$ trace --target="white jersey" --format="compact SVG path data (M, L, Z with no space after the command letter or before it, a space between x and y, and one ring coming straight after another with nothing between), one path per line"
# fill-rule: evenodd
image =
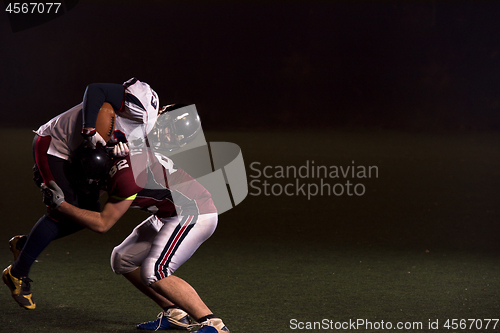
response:
M159 102L157 94L149 85L134 78L124 82L125 89L126 87L124 105L120 111L116 112L117 116L116 119L115 130L118 130L125 134L127 140L131 142L137 139L144 139L154 126L158 116L158 108Z
M116 112L115 130L121 131L129 142L137 139L146 137L153 127L157 119L159 102L157 95L149 85L133 78L124 83L125 89L125 98L122 108ZM72 153L83 143L84 139L81 133L83 118L82 113L83 103L81 103L55 117L34 132L40 136L49 136L52 138L47 154L68 160Z
M72 153L84 140L83 136L81 135L82 121L82 112L83 103L80 103L67 111L55 117L34 132L40 136L51 136L51 142L47 154L55 156L67 160Z

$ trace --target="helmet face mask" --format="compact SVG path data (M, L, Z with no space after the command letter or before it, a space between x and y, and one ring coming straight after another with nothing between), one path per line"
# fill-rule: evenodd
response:
M162 109L155 125L148 137L154 149L161 150L174 151L180 149L190 142L194 140L201 130L201 124L200 119L195 107L181 104L173 104L162 108Z

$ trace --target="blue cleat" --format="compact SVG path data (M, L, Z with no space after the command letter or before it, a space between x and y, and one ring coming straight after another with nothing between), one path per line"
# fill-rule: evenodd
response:
M219 332L215 327L211 326L205 326L194 332L192 333L217 333Z
M161 330L188 330L191 326L191 321L188 314L184 311L178 308L174 308L166 311L163 311L158 314L157 319L149 322L142 323L137 325L137 329L144 330L156 331Z

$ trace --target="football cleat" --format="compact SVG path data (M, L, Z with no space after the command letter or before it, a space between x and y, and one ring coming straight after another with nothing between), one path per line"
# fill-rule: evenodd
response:
M32 294L30 290L30 283L32 280L27 277L15 278L17 277L12 276L11 271L12 265L10 265L2 272L2 280L9 288L15 301L22 307L26 309L35 309L36 305L33 299Z
M9 245L10 249L14 256L14 261L16 261L23 247L26 242L27 236L25 235L19 235L12 237L9 241Z
M199 324L201 327L197 330L191 333L230 333L229 329L225 326L221 319L217 318L213 318Z
M191 326L191 321L188 314L184 311L177 308L173 308L159 313L156 320L139 324L137 325L137 329L144 330L156 331L161 330L175 330L179 329L188 330Z

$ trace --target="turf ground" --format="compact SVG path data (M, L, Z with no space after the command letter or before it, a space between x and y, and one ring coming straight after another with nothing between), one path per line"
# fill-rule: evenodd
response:
M329 166L369 165L378 167L378 178L352 179L352 183L362 183L366 190L363 196L317 195L309 199L300 193L293 195L256 195L255 187L241 204L220 216L218 230L179 271L178 275L192 284L213 311L223 319L232 332L270 332L319 331L375 332L391 326L393 332L500 332L500 324L486 319L500 319L499 216L500 154L500 135L496 133L432 134L381 131L341 130L343 131L206 132L207 141L232 141L241 146L249 180L267 181L277 189L297 179L256 178L257 172L249 167L252 162L261 162L260 166L303 166L306 162ZM51 244L31 269L32 289L38 307L33 311L22 310L11 298L7 286L0 287L0 332L136 332L135 324L154 319L159 309L109 268L109 254L145 215L140 212L129 212L114 228L102 236L86 230ZM0 261L5 267L13 261L6 243L14 234L27 233L44 211L41 196L31 180L31 132L27 129L1 129L0 136L7 152L1 160L1 182L3 186L1 206ZM313 322L329 323L322 329L298 329ZM299 178L301 184L319 183L319 179ZM356 327L348 324L362 320L368 323ZM346 180L326 179L332 184ZM396 329L399 322L408 329ZM430 323L437 323L437 329L429 328Z

